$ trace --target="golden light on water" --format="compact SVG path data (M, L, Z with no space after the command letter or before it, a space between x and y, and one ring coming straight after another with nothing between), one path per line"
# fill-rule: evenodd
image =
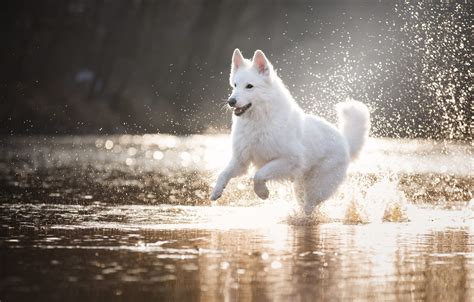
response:
M471 162L465 158L470 152L470 146L463 144L452 143L448 144L419 140L404 141L393 139L371 139L368 143L361 157L351 165L348 178L336 194L329 201L322 204L314 216L314 223L323 222L363 223L389 221L397 222L409 221L415 223L416 207L407 200L406 193L400 187L400 175L414 173L446 173L454 175L470 175ZM115 139L111 138L96 147L108 149L123 145L129 156L126 160L127 165L133 165L140 157L140 151L149 154L160 165L164 165L171 169L178 168L193 170L197 169L208 175L208 187L212 188L217 172L225 166L230 157L229 137L225 135L196 135L185 138L149 134L142 136L123 135ZM240 227L244 228L262 226L283 221L290 221L290 223L309 223L296 214L297 206L293 201L289 184L271 184L271 200L261 204L253 193L251 181L255 169L251 168L247 176L232 180L221 200L216 203L216 215L212 224L215 228ZM222 206L229 202L233 205L247 206L256 205L251 208L243 208L240 216L236 213L228 217L217 215L219 211L224 211ZM125 146L136 144L142 147Z
M352 165L346 180L336 194L317 209L311 218L301 214L293 198L288 184L270 183L270 200L262 201L255 196L251 178L255 170L250 170L246 176L232 180L219 200L213 204L207 199L218 171L224 167L230 155L227 135L202 135L179 137L155 135L135 136L126 135L75 140L74 156L67 152L67 142L55 141L62 147L39 150L29 164L37 170L25 170L26 165L20 165L18 175L35 175L36 171L61 168L61 177L50 181L58 173L52 173L38 198L42 200L79 200L74 204L15 203L0 205L0 209L25 229L32 228L30 219L49 221L47 231L34 236L34 251L74 251L79 257L60 258L61 265L75 267L72 261L93 250L97 254L94 266L83 265L78 268L85 276L92 274L95 281L115 278L125 283L148 282L158 286L200 286L195 292L205 301L231 300L237 296L251 299L257 289L261 297L292 297L303 295L325 299L341 296L365 300L370 298L367 293L388 299L434 299L461 295L472 298L474 274L473 226L472 175L469 169L470 146L462 144L448 144L419 140L371 139L361 158ZM76 167L78 159L83 167L95 166L97 170L86 170L77 183L61 187L52 186L67 179L68 167ZM10 236L7 243L17 249L30 244L22 234ZM32 183L27 177L14 180L12 184L21 188ZM128 258L119 262L104 255L116 253ZM79 185L82 189L76 193L67 189ZM14 151L22 156L22 148ZM44 154L48 161L39 158Z

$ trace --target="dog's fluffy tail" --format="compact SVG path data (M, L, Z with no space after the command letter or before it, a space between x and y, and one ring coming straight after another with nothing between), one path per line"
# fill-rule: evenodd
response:
M339 129L348 142L351 159L356 159L366 140L370 129L370 114L367 106L360 102L351 100L351 101L342 102L336 105L338 115Z

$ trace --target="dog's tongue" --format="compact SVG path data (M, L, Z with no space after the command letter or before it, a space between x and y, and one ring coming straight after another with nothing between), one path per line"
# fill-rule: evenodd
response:
M244 108L242 107L238 108L236 108L234 109L234 113L239 114L243 112L244 110Z

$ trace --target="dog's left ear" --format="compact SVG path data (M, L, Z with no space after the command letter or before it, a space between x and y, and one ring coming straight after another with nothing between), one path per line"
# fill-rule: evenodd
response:
M271 63L269 62L264 53L260 50L256 50L253 57L252 62L253 67L257 69L260 74L266 75L268 76L272 67Z

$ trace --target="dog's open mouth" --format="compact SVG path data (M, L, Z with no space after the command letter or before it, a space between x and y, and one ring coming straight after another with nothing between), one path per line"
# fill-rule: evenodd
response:
M244 113L250 108L252 104L250 103L242 107L235 107L233 111L236 116L240 116Z

